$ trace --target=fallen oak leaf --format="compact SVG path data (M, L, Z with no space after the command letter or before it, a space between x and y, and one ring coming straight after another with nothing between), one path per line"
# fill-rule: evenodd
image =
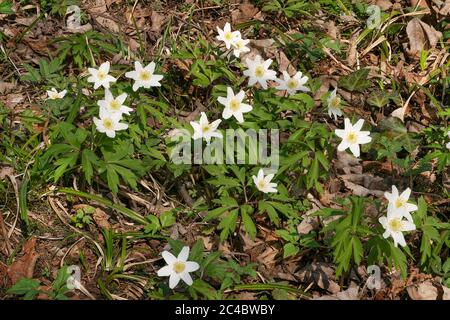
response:
M409 286L408 285L407 290L408 294L412 300L450 300L450 289L435 281L428 280L423 282Z
M407 50L408 54L414 57L418 58L423 50L435 47L439 40L442 36L442 33L436 30L434 27L427 24L417 18L413 18L412 20L408 22L406 29L409 41L409 50Z
M95 222L100 228L108 230L112 227L108 221L109 219L109 215L99 208L95 208L95 210L93 214L93 218Z
M359 196L364 196L373 195L377 197L383 197L384 191L379 190L375 189L384 181L381 177L377 177L369 174L347 174L339 176L343 181L346 188L350 189L354 195ZM387 189L386 187L382 189Z
M25 243L21 251L23 255L11 264L8 268L7 273L10 280L11 284L14 284L18 281L23 278L32 278L33 276L35 266L39 255L36 251L36 242L37 238L32 237Z

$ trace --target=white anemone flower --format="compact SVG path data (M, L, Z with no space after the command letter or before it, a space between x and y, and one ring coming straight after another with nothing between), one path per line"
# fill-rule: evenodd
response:
M401 215L393 211L388 210L387 215L379 218L380 224L385 228L385 232L383 234L384 238L392 237L394 241L394 246L397 247L399 243L402 247L407 245L402 232L415 230L416 228L415 224L409 221L403 219Z
M338 116L343 116L342 111L340 107L341 105L341 99L337 94L337 88L335 88L331 93L327 100L328 108L328 114L330 117L334 116L335 121L336 121Z
M50 89L52 90L47 90L47 94L48 96L47 100L52 100L61 99L66 95L67 91L68 90L64 90L60 92L59 92L54 88Z
M234 56L235 56L238 58L240 57L241 53L245 53L250 51L250 48L247 47L248 43L249 45L250 40L246 39L239 38L232 43L233 52Z
M231 27L230 23L227 22L224 27L223 30L218 27L217 26L217 30L219 34L216 38L217 40L222 41L224 42L227 49L230 49L233 44L239 39L241 38L241 35L239 31L231 31Z
M111 90L105 89L105 99L103 100L99 100L97 103L100 107L106 110L110 113L119 113L120 115L124 114L129 115L132 110L133 112L133 109L123 105L127 97L127 93L123 93L115 98L114 97L110 91Z
M417 206L408 202L411 192L410 188L405 189L399 196L399 192L396 186L392 185L392 193L386 192L384 194L385 198L389 201L388 207L388 211L396 212L401 216L406 218L410 222L414 222L410 212L418 210Z
M223 119L228 119L233 116L234 116L239 123L245 122L244 121L243 113L251 112L252 106L248 104L242 103L245 97L245 93L242 89L238 94L235 95L231 87L227 87L227 98L222 97L218 97L218 102L225 106L222 115Z
M266 176L264 176L264 172L262 168L258 170L258 172L257 176L252 176L254 182L258 190L265 193L277 193L277 188L276 190L277 185L276 183L272 183L271 181L274 176L274 174L269 174Z
M201 116L199 122L195 122L191 121L190 123L193 129L194 129L194 133L192 137L194 140L202 138L204 138L208 144L209 144L212 137L222 138L222 134L216 131L221 121L220 119L216 120L211 123L210 124L205 113L201 111Z
M446 145L446 148L450 150L450 143L449 141ZM448 131L447 134L450 139L450 131Z
M119 113L109 113L106 109L100 108L99 118L94 117L93 120L95 124L98 131L106 134L109 138L114 138L116 134L116 131L125 130L128 128L128 124L122 123L120 121L123 116Z
M361 131L364 121L363 119L359 119L353 126L349 119L345 118L344 122L346 127L343 129L336 129L335 134L342 139L341 143L338 146L338 151L345 151L348 147L355 157L359 157L360 153L360 149L359 144L365 144L369 143L372 139L369 135L370 135L370 131Z
M247 69L242 73L249 78L248 86L252 86L257 83L261 85L263 89L267 89L267 80L276 80L276 72L269 69L269 68L273 61L271 59L263 60L261 56L257 55L253 60L246 58Z
M191 261L187 261L189 254L189 246L184 246L178 256L176 257L168 251L163 251L162 255L167 265L162 268L158 270L157 274L161 277L165 277L169 276L169 287L174 290L181 278L188 286L192 285L193 281L189 273L197 271L200 267L198 263Z
M285 79L276 79L276 80L279 84L276 88L276 89L281 90L286 90L290 96L297 93L297 91L300 91L307 92L311 90L303 85L308 81L308 77L307 76L303 76L302 72L297 72L292 78L287 71L283 71L283 78Z
M135 82L132 87L133 91L137 91L141 86L147 89L151 87L158 87L162 85L158 82L163 79L163 75L154 74L155 68L156 66L154 62L150 62L147 66L143 67L140 62L136 61L134 62L135 70L131 71L125 73L125 77L135 80Z
M110 75L109 74L110 66L110 62L108 61L103 63L102 63L99 68L99 69L92 68L88 68L88 73L89 71L90 75L87 80L89 82L93 82L94 84L94 89L98 89L102 85L105 89L109 89L110 85L110 82L116 82L117 79Z

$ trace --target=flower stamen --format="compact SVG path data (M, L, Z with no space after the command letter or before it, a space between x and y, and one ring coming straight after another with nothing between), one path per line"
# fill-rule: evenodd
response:
M389 221L389 225L392 231L396 232L400 232L402 228L402 223L400 218L394 218Z
M113 123L108 117L107 119L103 119L103 124L105 128L110 130L113 129Z
M257 68L256 66L255 73L256 77L263 77L265 72L263 67L262 66L258 66Z
M139 75L139 79L142 81L149 81L151 78L151 73L148 71L144 71L146 70L142 71L141 71Z
M173 270L177 273L182 273L185 269L186 266L185 263L178 261L176 262L175 262L173 266Z
M349 134L348 132L347 138L348 142L352 143L353 144L357 143L357 136L354 132L350 132Z

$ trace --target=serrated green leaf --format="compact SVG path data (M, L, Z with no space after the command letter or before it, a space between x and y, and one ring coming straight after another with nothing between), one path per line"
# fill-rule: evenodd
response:
M251 239L255 239L257 231L254 223L250 216L244 211L241 210L242 220L243 224L245 229L249 235Z
M295 245L292 243L288 243L284 245L283 250L283 258L286 258L295 255L299 252L299 247Z
M370 87L370 83L367 78L369 73L369 69L365 68L356 71L348 75L341 77L338 82L338 86L343 88L351 92L356 91L361 92Z

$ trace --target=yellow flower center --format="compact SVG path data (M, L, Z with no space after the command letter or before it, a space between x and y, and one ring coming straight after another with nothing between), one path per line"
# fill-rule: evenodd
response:
M59 98L59 94L55 92L54 92L50 94L50 99L58 99Z
M202 130L203 132L207 132L210 131L211 127L210 124L206 124L202 126Z
M395 201L395 206L397 209L401 207L405 204L405 201L403 199L399 198Z
M119 110L121 105L120 104L117 100L113 100L112 102L111 100L110 107L111 109L115 110Z
M356 133L352 132L351 132L347 134L347 141L353 144L355 144L357 141L357 137Z
M232 40L232 34L231 32L227 32L226 34L225 32L224 39L228 41Z
M235 45L237 49L241 49L243 46L242 42L237 42Z
M143 81L149 81L151 77L151 73L148 71L144 70L142 71L141 71L139 75L139 79Z
M236 99L232 99L230 102L230 106L229 104L231 110L233 111L237 111L238 110L240 106L240 102Z
M340 105L341 100L340 98L336 96L337 97L335 97L331 100L331 104L332 108L337 109Z
M173 270L177 273L181 273L185 270L185 266L186 267L184 262L176 261L178 262L175 262L173 266Z
M255 73L256 77L260 77L264 76L265 71L263 67L262 66L258 66L257 68L256 66Z
M98 79L102 81L105 80L106 76L106 75L103 71L99 71L98 74Z
M297 87L298 83L298 81L294 79L290 79L287 83L287 87L290 89L295 89Z
M258 182L258 185L259 189L265 189L266 185L266 182L263 180L262 180Z
M395 219L391 219L389 222L390 229L395 232L397 232L401 231L402 227L402 223L400 218L393 218Z
M113 123L109 118L107 119L103 119L103 124L106 129L111 129L109 130L113 129Z

